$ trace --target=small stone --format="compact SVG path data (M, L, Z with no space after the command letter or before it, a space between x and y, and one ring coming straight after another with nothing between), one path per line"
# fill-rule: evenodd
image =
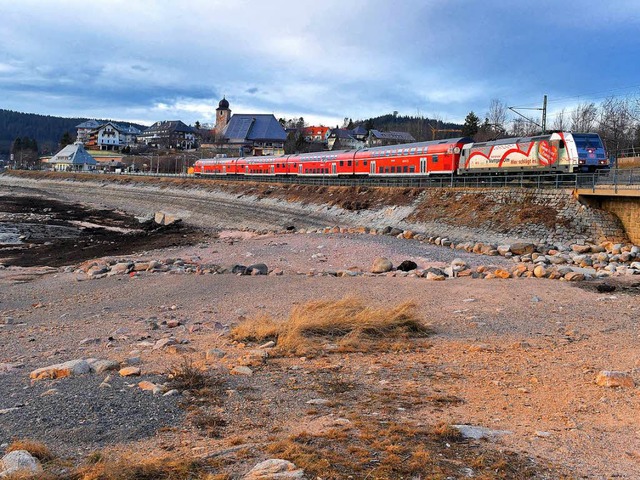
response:
M116 370L120 369L120 365L118 362L110 360L98 359L90 362L90 366L92 371L96 373L102 373L107 371Z
M406 272L411 271L417 269L417 264L414 262L410 260L405 260L397 266L397 270Z
M208 360L217 359L223 358L226 354L223 350L215 348L210 349L206 350L205 354L205 358Z
M533 273L536 278L543 278L547 276L547 271L545 267L541 265L537 265L534 269Z
M585 275L581 273L571 271L564 275L564 279L568 281L582 281L585 279Z
M124 377L131 376L139 376L141 373L141 369L137 367L126 367L121 369L120 368L119 374Z
M315 399L312 399L305 402L306 404L313 405L327 405L331 403L331 401L327 399L319 398Z
M494 430L484 427L468 425L453 425L451 426L459 430L463 437L477 440L484 439L492 439L501 436L514 433L513 432L504 430Z
M494 271L494 275L498 278L505 279L511 278L511 273L505 270L501 269L498 269Z
M632 388L636 385L631 375L625 372L619 371L608 371L604 370L599 372L596 378L596 384L600 386L609 387L613 387Z
M230 373L233 375L238 375L249 376L253 375L253 371L248 367L246 366L234 366Z
M149 381L142 381L138 383L138 387L142 390L146 391L150 391L154 394L158 394L162 391L161 387Z
M175 339L171 338L164 338L159 340L154 344L153 349L153 350L157 350L162 349L170 345L174 345L177 343Z

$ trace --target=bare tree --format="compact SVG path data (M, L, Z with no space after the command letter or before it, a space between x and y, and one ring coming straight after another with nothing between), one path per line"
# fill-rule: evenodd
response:
M631 146L634 134L635 127L631 113L631 105L630 100L611 97L603 101L600 107L599 126L597 130L609 151L613 153L617 156L620 151Z
M568 124L567 120L565 116L565 109L563 108L562 110L555 115L555 118L552 125L552 129L555 130L564 131L568 128Z
M492 99L490 103L489 110L486 115L487 123L490 128L494 130L494 137L504 136L506 133L506 125L508 114L508 108L505 103L498 99Z
M590 132L594 131L598 110L594 102L579 104L574 111L572 111L570 119L571 121L571 130L575 132Z
M512 124L511 135L517 137L522 137L531 136L536 134L540 132L541 127L539 127L540 122L539 118L532 121L519 117L513 120Z

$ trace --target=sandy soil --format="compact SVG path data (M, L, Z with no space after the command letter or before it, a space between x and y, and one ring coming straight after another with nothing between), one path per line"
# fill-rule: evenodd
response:
M344 458L363 454L353 442L370 432L445 424L468 424L509 432L483 441L443 442L433 455L449 465L450 478L640 478L640 431L638 427L640 364L637 345L640 340L638 289L633 278L607 280L618 287L614 292L598 293L594 282L578 284L542 279L477 280L461 277L440 282L402 276L331 277L312 273L355 267L367 272L376 256L387 256L394 264L413 259L421 268L446 265L459 256L472 265L503 264L505 258L485 257L392 237L366 235L276 234L260 235L230 230L208 236L196 231L178 232L168 243L136 244L131 248L101 252L97 240L95 257L105 253L120 259L155 260L179 259L224 265L259 263L283 270L282 276L203 275L142 272L136 276L118 275L92 280L74 269L14 266L0 269L0 452L14 438L41 440L59 454L79 461L95 449L130 455L163 452L179 457L215 456L218 470L238 479L259 461L283 453L274 446L297 435L307 447L336 449ZM312 357L270 357L248 377L229 374L256 345L232 342L228 329L264 313L284 321L294 306L321 299L339 299L347 296L360 297L373 306L392 306L408 299L416 303L420 317L435 329L431 337L398 344L384 344L382 351L340 354L328 341L322 354ZM93 357L131 363L139 357L142 377L109 379L110 389L100 387L108 373L30 383L29 371L54 363ZM138 389L139 380L167 383L169 372L188 358L214 377L220 388L217 398L165 397ZM327 212L306 218L285 211L254 211L259 228L326 224ZM218 226L243 225L251 210L234 216L231 200L217 212L206 211L204 202L194 202L191 218ZM595 385L595 377L601 369L631 373L636 387L608 388ZM481 459L499 454L516 468L511 474L483 466ZM162 208L161 192L130 207L133 214ZM365 449L372 469L388 451L369 443ZM321 478L366 478L342 469L326 467ZM156 341L170 337L181 343L179 349L153 349ZM216 420L215 432L202 424L203 413ZM136 192L114 199L125 209ZM204 353L213 348L224 352L224 357ZM536 474L525 475L526 466L536 466ZM62 189L55 193L59 200L66 198ZM72 221L86 222L79 214Z

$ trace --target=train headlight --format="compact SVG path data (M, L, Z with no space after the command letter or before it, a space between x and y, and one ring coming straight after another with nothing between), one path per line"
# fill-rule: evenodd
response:
M460 152L460 148L456 146L453 151L454 151L455 154L459 154Z
M580 159L579 162L580 165L582 165L586 164L586 160Z

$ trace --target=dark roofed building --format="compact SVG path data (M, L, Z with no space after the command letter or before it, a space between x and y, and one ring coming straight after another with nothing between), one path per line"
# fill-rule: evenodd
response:
M96 169L97 161L86 151L82 142L77 141L74 144L68 145L46 162L51 164L54 170L63 171L87 171Z
M372 129L369 133L369 137L370 145L374 146L391 145L396 144L411 143L416 141L414 137L407 132L398 132L394 131L390 132L382 132L378 130Z
M365 144L363 140L356 137L353 130L336 128L330 131L328 138L328 146L329 150L350 149L361 148L365 146Z
M160 121L155 123L150 127L138 135L138 140L150 146L166 148L191 149L196 147L196 132L194 128L187 125L178 119L174 121Z
M283 127L272 114L234 114L230 119L223 133L225 139L229 145L240 148L243 156L280 155L284 154L284 144L287 138L287 134Z

